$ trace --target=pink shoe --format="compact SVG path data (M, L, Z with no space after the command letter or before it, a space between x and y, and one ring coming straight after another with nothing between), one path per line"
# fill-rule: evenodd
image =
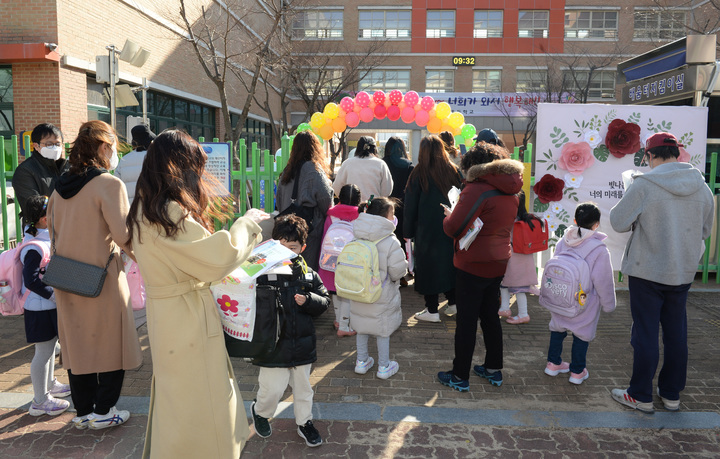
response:
M339 329L339 325L338 321L334 321L334 327L337 331Z
M589 375L589 371L585 368L580 374L572 373L570 374L569 381L570 383L578 385L583 383L584 381L588 379Z
M498 315L501 317L511 317L512 315L512 313L510 309L506 309L508 310L500 310L498 311Z
M506 320L506 322L510 324L521 324L528 323L530 322L530 318L531 317L527 316L522 317L516 316L513 317Z
M358 333L356 331L349 329L351 330L344 331L346 330L338 330L337 332L337 336L339 337L350 336L354 336Z
M564 361L560 363L562 364L557 365L551 362L548 362L544 371L546 375L552 376L556 376L561 373L569 373L569 363Z

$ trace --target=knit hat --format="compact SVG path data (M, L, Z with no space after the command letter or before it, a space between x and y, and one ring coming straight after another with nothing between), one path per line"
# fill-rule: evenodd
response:
M683 147L683 145L678 143L677 138L673 134L666 132L659 132L649 137L646 142L646 146L645 151L650 150L657 147L666 146L679 147Z
M485 128L478 132L477 136L475 139L476 142L486 142L491 144L498 145L499 139L495 131L489 128Z
M134 146L143 147L146 151L150 144L157 136L150 130L148 126L142 124L135 126L131 129L132 141Z

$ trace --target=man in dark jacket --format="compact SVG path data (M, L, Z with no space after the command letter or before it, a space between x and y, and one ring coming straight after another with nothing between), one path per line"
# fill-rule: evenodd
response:
M312 363L316 361L316 338L313 318L323 313L330 305L330 297L318 274L309 268L300 254L304 250L309 228L304 219L292 214L277 218L272 237L297 254L287 274L268 274L257 279L257 285L270 285L278 290L277 294L283 310L280 337L273 352L255 359L253 363L261 367L258 379L259 388L256 399L251 406L255 431L261 437L267 437L273 433L267 419L273 416L288 384L292 387L294 411L299 434L310 447L320 446L322 440L312 421L312 410L313 392L309 378Z
M498 314L500 305L499 290L512 250L510 240L511 229L516 216L519 200L517 195L522 187L523 163L507 158L506 149L483 142L474 147L463 157L462 166L466 173L466 184L452 213L446 211L443 228L447 235L453 237L455 244L454 264L457 269L456 291L457 311L457 325L455 335L455 355L452 371L437 373L440 383L460 391L469 391L469 376L476 339L477 323L479 317L486 351L483 365L475 365L473 370L478 376L488 379L495 387L502 384L503 353L502 330ZM482 223L481 229L467 250L459 249L459 242L478 217ZM494 195L483 194L494 191Z
M31 134L31 138L33 151L30 157L26 158L18 167L14 173L12 181L16 201L20 206L21 212L25 211L27 199L33 195L50 196L55 188L55 182L58 177L69 169L69 164L65 158L65 152L62 133L58 128L51 124L44 123L35 127Z

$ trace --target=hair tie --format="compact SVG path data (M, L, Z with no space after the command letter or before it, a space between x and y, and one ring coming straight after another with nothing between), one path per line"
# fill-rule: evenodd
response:
M363 148L363 150L369 150L372 144L368 143L366 143Z
M369 199L368 200L368 206L369 206L371 202L374 197L374 195L370 195Z

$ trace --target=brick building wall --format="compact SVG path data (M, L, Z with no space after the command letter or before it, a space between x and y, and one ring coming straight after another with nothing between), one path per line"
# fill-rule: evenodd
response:
M45 122L55 124L64 132L67 140L68 131L63 125L61 114L60 98L58 96L60 87L59 80L59 63L25 63L23 64L13 64L13 86L14 96L15 130L18 134L22 131L31 130L38 124Z

